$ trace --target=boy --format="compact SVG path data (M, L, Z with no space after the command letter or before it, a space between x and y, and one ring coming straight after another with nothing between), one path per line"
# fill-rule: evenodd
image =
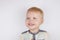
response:
M43 11L40 9L36 7L31 7L33 8L29 8L27 11L26 18L26 22L25 20L26 25L29 29L29 30L22 33L20 37L20 40L48 40L47 36L48 38L48 36L46 31L42 30L39 29L39 27L43 22Z

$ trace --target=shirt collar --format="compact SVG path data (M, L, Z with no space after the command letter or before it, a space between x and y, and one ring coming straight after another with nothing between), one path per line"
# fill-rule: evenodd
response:
M40 28L39 31L36 33L32 33L29 29L28 32L34 35L38 34L40 32Z

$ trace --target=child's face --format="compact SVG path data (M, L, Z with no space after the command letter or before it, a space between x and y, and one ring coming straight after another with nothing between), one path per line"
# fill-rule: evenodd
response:
M41 14L40 13L40 12L29 11L26 16L26 26L31 30L39 28L39 27L42 23L43 19Z

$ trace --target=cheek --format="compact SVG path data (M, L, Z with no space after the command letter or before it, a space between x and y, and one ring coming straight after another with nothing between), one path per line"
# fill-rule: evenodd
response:
M27 20L26 19L25 24L28 25L29 21Z
M38 25L42 24L43 20L41 19L39 20L37 20L36 23Z
M40 25L43 23L43 19L42 19L39 21Z

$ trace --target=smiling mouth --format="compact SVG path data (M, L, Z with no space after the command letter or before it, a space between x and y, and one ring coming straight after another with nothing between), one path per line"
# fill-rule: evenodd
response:
M27 24L30 26L34 26L34 24Z

